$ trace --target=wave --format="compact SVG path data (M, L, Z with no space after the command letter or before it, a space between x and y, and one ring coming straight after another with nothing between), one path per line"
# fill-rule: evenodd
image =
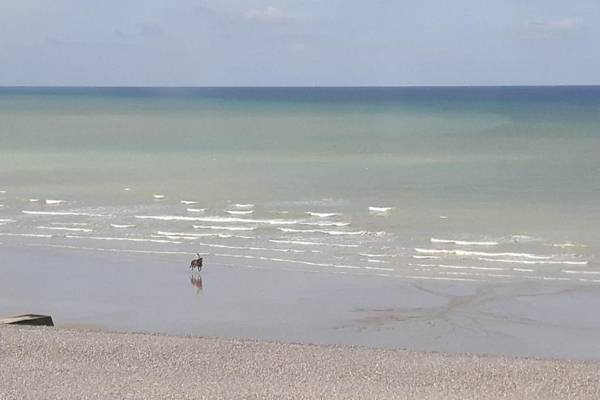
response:
M313 229L303 229L281 228L277 228L281 231L287 233L321 233L331 235L363 235L367 233L366 231L332 231Z
M335 216L339 216L343 214L339 213L324 213L308 211L306 212L304 212L308 215L321 218L327 218Z
M387 261L378 259L367 259L367 262L372 263L378 263L389 264L390 262L391 261Z
M159 194L153 194L153 198L159 200L164 199L165 197L165 195Z
M305 250L289 249L283 249L269 248L259 247L237 246L231 246L218 244L208 243L197 243L197 245L215 248L222 248L240 250L264 251L284 252L295 253L305 253Z
M539 260L551 259L552 257L548 256L544 256L531 254L527 253L518 253L510 252L494 253L473 251L459 250L454 249L450 250L442 249L429 249L415 248L416 253L429 254L445 254L461 256L471 256L494 257L511 257L533 259L541 259Z
M0 236L15 237L28 237L47 238L52 238L53 236L54 235L46 234L34 234L18 233L14 233L2 232L1 234L0 232Z
M551 245L554 247L564 248L577 247L587 247L587 245L570 242L565 242L563 243L558 243Z
M329 226L342 227L350 225L350 222L343 222L323 221L315 221L313 222L303 222L299 223L300 225L315 226Z
M254 204L249 204L251 203L245 204L235 203L237 204L234 204L235 207L245 209L249 208L253 208L254 206Z
M0 194L5 194L8 192L5 190L0 190Z
M368 207L368 209L371 214L378 215L384 215L389 213L393 208L394 207L379 207L372 206Z
M192 212L201 213L206 211L206 208L189 208L185 209L189 212Z
M272 261L288 263L299 264L314 266L330 267L334 268L351 269L361 269L364 267L357 266L326 263L321 263L306 261L288 259L274 258L259 256L240 255L228 254L215 254L215 256L238 258L256 259L266 261Z
M48 244L28 244L28 246L41 247L62 248L80 250L98 251L107 252L129 253L152 254L184 255L196 255L196 253L189 252L173 251L166 251L144 250L125 249L107 248L102 248L79 246L66 245ZM208 253L197 253L203 255L208 255Z
M489 267L467 266L458 265L436 264L419 264L409 263L408 266L413 266L431 268L455 269L462 269L481 270L485 270L498 271L505 270L502 268Z
M412 258L417 259L440 259L442 258L438 256L426 255L413 255Z
M535 270L534 269L518 268L513 268L513 271L520 272L535 272Z
M481 257L480 256L479 260L492 262L511 263L533 265L547 264L552 265L588 265L590 261L579 261L557 260L548 260L546 261L542 260L538 261L520 260L500 259Z
M223 226L201 225L193 225L193 228L198 229L207 229L218 230L239 231L252 231L258 228L254 227L232 226Z
M280 225L293 225L303 221L297 220L273 219L253 219L229 217L214 216L212 217L190 217L184 216L162 215L155 216L149 215L139 215L134 218L143 219L150 219L168 221L190 221L205 222L228 223L234 223L238 222L240 223L257 224Z
M340 247L353 248L360 247L359 245L345 244L325 243L306 241L283 240L271 239L269 242L285 244L291 244L311 246L321 246L336 247Z
M594 271L570 270L562 270L561 272L565 273L574 274L578 274L595 275L600 275L600 271Z
M59 227L37 226L38 229L55 230L63 231L80 232L93 232L93 229L79 228Z
M5 223L10 223L17 222L13 219L8 219L0 218L0 222Z
M130 224L110 224L111 227L119 229L131 228L136 227L136 225Z
M46 199L45 202L46 205L56 205L60 204L65 203L65 200L56 200Z
M396 254L382 254L364 253L359 253L360 256L362 256L370 258L382 258L397 257L400 255Z
M238 210L225 210L225 212L231 215L251 215L253 212L253 210L248 210L244 211Z
M58 212L42 211L38 211L22 210L21 212L25 214L32 215L38 215L61 216L78 216L99 217L108 217L109 215L98 214L81 212Z
M188 205L197 204L197 201L187 200L181 200L180 202L181 204Z
M135 238L111 237L86 236L66 235L65 238L80 239L95 240L118 241L144 242L160 243L182 244L182 242L178 241L165 240L157 239Z
M369 266L365 266L364 269L371 270L375 270L390 271L394 271L394 269L393 268L375 267Z
M499 242L491 241L470 241L450 239L442 239L432 238L429 240L433 243L440 243L460 245L471 246L495 246L499 244Z
M30 198L32 199L28 199L28 201L33 203L38 202L41 200L36 198Z

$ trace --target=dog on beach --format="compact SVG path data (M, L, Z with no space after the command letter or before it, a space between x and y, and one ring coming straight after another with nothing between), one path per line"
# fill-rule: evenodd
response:
M192 270L194 270L194 268L197 268L198 271L201 271L203 264L203 260L201 256L197 253L198 258L191 261L190 268Z

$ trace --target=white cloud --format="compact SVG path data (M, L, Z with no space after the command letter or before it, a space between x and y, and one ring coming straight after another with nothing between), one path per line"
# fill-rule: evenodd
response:
M524 25L523 31L530 36L545 37L570 36L584 31L585 27L579 18L561 18L563 19L530 22Z
M280 10L274 7L268 7L265 9L257 10L255 9L249 10L244 13L244 17L248 20L268 22L279 22L287 20L288 16Z

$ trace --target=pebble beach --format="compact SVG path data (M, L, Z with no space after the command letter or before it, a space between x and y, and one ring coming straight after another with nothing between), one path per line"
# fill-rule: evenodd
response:
M340 399L377 398L444 399L596 399L600 397L600 363L588 361L549 360L436 353L423 353L392 349L374 349L350 346L328 346L127 333L116 333L56 328L3 326L0 330L0 398L4 400L21 399L220 399L258 398L265 399L308 399L319 398Z

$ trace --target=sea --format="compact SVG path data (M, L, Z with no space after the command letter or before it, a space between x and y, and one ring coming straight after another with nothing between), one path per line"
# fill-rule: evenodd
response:
M333 276L362 275L382 280L479 282L600 285L600 87L548 87L148 88L0 88L0 259L3 247L62 249L66 251L131 254L151 258L160 257L185 266L198 252L206 265L308 272Z

